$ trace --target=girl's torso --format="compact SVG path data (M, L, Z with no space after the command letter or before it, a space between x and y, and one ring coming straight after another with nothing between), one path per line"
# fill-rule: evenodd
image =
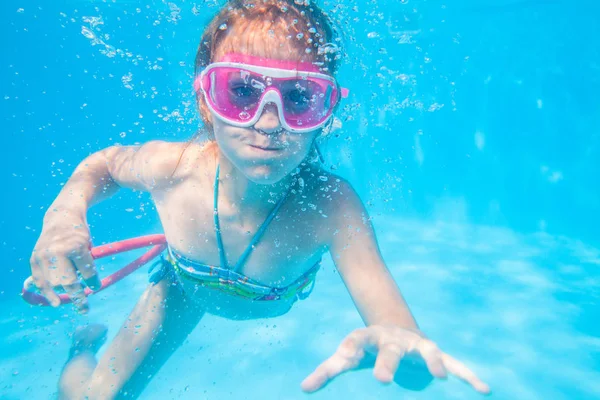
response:
M313 171L300 172L304 185L296 185L288 195L256 244L251 248L248 256L236 272L261 285L276 288L284 288L294 285L313 270L327 250L327 241L330 230L327 224L326 203L323 188L323 182L316 177L326 173L310 165ZM214 187L216 172L216 152L213 144L204 146L192 145L187 151L190 162L182 167L187 169L184 178L152 193L167 240L173 252L196 263L222 268L214 220ZM279 299L274 301L249 301L197 283L187 279L180 279L184 291L205 305L208 311L232 318L264 317L281 314L289 310L296 298ZM235 205L227 207L226 202L218 202L218 211L223 249L229 269L236 264L275 205L271 204L259 212L251 210L239 210Z

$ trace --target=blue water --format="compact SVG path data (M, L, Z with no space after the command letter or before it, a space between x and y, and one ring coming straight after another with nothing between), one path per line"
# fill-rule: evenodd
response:
M464 361L491 385L495 399L591 399L600 397L599 267L600 176L600 3L591 0L571 2L557 0L419 1L321 1L343 27L348 54L338 78L352 93L340 115L344 128L323 147L327 164L354 183L373 216L383 255L423 330L446 351ZM28 276L28 259L40 231L43 213L79 161L90 153L116 143L130 144L154 139L185 140L199 127L191 89L194 55L202 28L222 2L57 0L53 2L15 1L0 3L0 102L3 199L0 226L4 262L0 282L0 399L50 399L69 348L69 332L87 319L108 324L114 335L146 284L144 270L92 300L92 315L80 318L70 309L41 309L28 306L18 296L23 279ZM299 381L333 351L345 335L362 324L359 315L328 259L311 297L280 319L238 322L208 316L145 390L142 398L303 399ZM160 231L156 215L148 196L123 191L90 211L89 219L95 244ZM395 385L382 387L367 370L346 374L312 397L319 399L478 399L478 395L458 381L435 382L423 392L410 392ZM104 262L105 274L126 262L124 257Z

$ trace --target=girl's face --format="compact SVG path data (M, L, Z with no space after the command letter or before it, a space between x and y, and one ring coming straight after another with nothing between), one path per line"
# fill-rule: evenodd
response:
M251 181L256 183L271 184L279 181L287 176L297 168L307 157L312 149L313 143L322 128L306 132L290 132L283 128L277 106L273 103L266 103L259 118L254 125L247 127L239 127L229 124L210 112L215 139L221 151L233 165ZM250 56L258 50L260 56L273 59L262 46L252 50L242 53ZM223 61L227 56L220 53L213 62ZM291 48L284 52L290 55L297 52ZM278 54L280 59L285 54Z
M236 168L250 180L256 183L271 184L279 181L295 170L311 151L313 142L320 129L312 132L292 133L287 131L282 128L277 108L274 104L270 103L265 105L259 120L251 127L243 128L230 125L213 115L212 119L215 139L221 151Z
M280 181L294 171L308 156L313 151L313 142L322 129L322 125L312 130L301 132L287 130L283 128L278 106L269 100L262 110L257 110L259 117L253 125L246 127L235 126L224 118L217 117L211 107L203 107L210 115L215 139L222 154L245 176L253 183L270 184ZM266 65L262 66L287 69L286 62L307 71L314 67L312 54L308 56L304 44L300 45L296 35L289 35L289 27L280 21L275 25L269 20L247 23L242 21L227 28L228 33L215 51L212 63L227 61L229 56L233 53L251 58L260 58ZM294 91L286 87L280 87L280 94L298 105L303 104L316 110L314 115L305 114L311 119L338 100L329 101L332 91L328 91L320 96L317 87L322 90L333 89L319 83L314 91L303 82L295 87L302 96L291 95ZM252 91L252 88L239 88L237 83L229 86L230 91L229 95L245 96L245 90ZM292 110L299 123L303 110L302 107ZM223 95L225 88L221 87L215 96ZM270 85L268 81L258 78L259 83ZM282 33L276 35L268 34L273 30ZM304 38L310 37L311 33L307 31ZM251 80L251 85L256 89L255 82ZM231 110L230 106L226 104L225 109ZM321 107L314 107L315 103ZM314 72L320 72L318 68Z

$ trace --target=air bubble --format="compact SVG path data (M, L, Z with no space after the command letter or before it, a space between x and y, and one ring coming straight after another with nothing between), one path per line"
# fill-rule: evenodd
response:
M263 91L267 88L266 87L264 83L254 79L252 79L250 83L251 86L256 89Z
M339 52L339 47L336 45L332 43L326 43L318 47L318 52L316 53L320 55L324 54L328 54L331 53L331 54Z
M82 30L81 33L87 38L91 40L97 39L94 33L88 28L84 26L82 26Z
M133 76L131 72L127 74L123 76L122 76L121 80L125 88L132 90L133 88L134 87L130 84L133 78Z
M99 25L103 25L104 23L102 17L87 17L87 16L82 18L83 22L88 23L92 29L98 26Z

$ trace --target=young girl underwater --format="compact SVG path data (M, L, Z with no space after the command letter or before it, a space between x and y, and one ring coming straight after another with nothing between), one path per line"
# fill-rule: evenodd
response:
M152 271L149 285L125 323L98 362L94 356L106 335L105 327L93 324L76 330L70 355L59 380L60 399L136 397L207 312L233 319L267 318L286 314L297 300L310 295L323 255L329 252L366 326L349 333L332 356L310 373L300 386L306 392L314 392L345 371L360 368L368 357L374 357L374 377L385 384L393 381L402 357L421 359L433 377L444 378L451 373L485 395L490 388L462 363L441 351L419 329L380 254L376 238L364 205L349 183L313 162L317 138L331 128L334 113L345 93L334 77L339 61L335 33L326 14L315 3L280 0L231 0L222 8L203 33L196 57L196 88L198 107L210 140L203 144L193 140L183 144L154 141L138 146L114 146L92 154L78 166L45 215L42 232L31 257L32 276L36 286L53 306L61 304L55 288L62 287L82 314L89 311L79 274L91 290L99 289L100 283L89 248L90 234L86 220L87 209L123 188L149 192L156 206L168 245L158 267Z

